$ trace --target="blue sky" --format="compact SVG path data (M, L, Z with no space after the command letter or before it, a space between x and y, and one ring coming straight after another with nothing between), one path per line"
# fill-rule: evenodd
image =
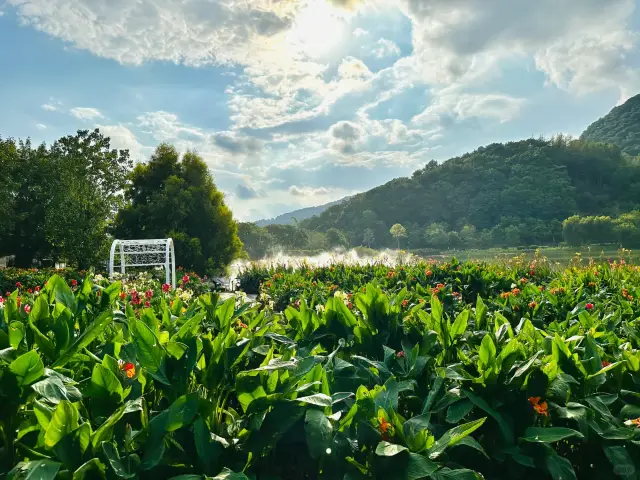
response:
M111 137L113 146L129 149L135 161L145 161L159 142L172 142L182 151L193 147L203 156L238 220L253 220L273 216L301 207L321 204L374 187L396 177L408 175L433 159L441 161L493 142L560 133L579 135L587 125L627 98L640 92L639 17L635 0L391 0L224 0L0 0L0 135L49 142L78 130L97 127Z

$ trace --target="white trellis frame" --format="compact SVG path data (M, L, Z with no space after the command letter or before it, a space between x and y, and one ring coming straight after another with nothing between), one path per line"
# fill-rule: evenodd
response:
M118 249L120 260L120 273L125 274L127 267L137 267L164 266L166 282L173 288L176 288L175 255L174 244L171 238L166 239L128 240L115 239L111 245L109 265L109 276L113 275L114 271L114 260Z

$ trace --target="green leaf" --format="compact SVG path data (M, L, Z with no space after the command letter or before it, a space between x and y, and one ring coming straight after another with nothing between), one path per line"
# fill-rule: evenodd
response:
M331 445L333 439L332 436L333 428L330 421L321 410L309 409L306 414L304 427L308 449L312 458L317 459L326 454Z
M493 408L481 397L474 394L468 390L464 390L466 397L474 403L479 408L486 412L497 421L506 442L510 444L514 442L514 436L512 428L502 414Z
M174 431L184 426L191 424L197 413L199 404L199 396L198 392L192 392L178 398L168 409L168 417L165 429L168 433Z
M34 340L39 349L44 355L50 359L54 359L56 354L54 345L51 339L46 336L37 328L33 322L29 318L29 326L32 331L34 335ZM37 298L44 298L44 295Z
M376 455L381 456L387 457L394 456L404 451L408 451L406 447L399 445L390 443L386 441L381 441L377 446L375 451Z
M488 309L479 294L477 297L475 312L476 324L476 330L481 330L484 328L486 316L488 311Z
M141 366L147 370L152 374L153 378L167 385L171 385L164 372L164 352L159 341L151 329L143 321L132 321L131 329L137 353L137 358Z
M478 352L479 358L479 368L481 371L485 369L492 363L495 358L496 354L496 348L494 343L490 335L486 334L482 340L480 348Z
M605 454L613 466L613 471L616 475L629 480L637 478L635 466L633 461L629 453L625 447L621 446L609 446L607 447L603 447Z
M98 458L93 458L81 466L73 473L72 480L87 480L102 479L106 479L105 472L106 468L100 461Z
M113 429L116 424L124 415L126 413L142 410L142 398L138 398L127 402L116 410L91 436L91 442L94 452L102 443L102 442L111 440Z
M22 462L16 465L8 474L7 480L54 480L62 464L60 463L45 459L40 460L36 460L25 463Z
M433 447L429 451L429 458L434 459L441 455L447 448L455 445L464 438L472 433L483 425L486 419L486 417L480 419L457 426L447 431L441 438L437 440Z
M10 371L16 376L17 382L20 387L28 385L39 379L44 373L44 365L40 357L36 351L32 350L20 356L9 365Z
M453 469L444 468L431 475L431 480L480 480L484 478L472 470L466 469Z
M73 343L69 348L62 352L59 358L53 364L51 368L54 368L64 366L76 353L85 348L99 336L112 321L113 315L111 311L105 311L93 322L86 329Z
M136 472L130 472L121 459L116 448L111 443L103 442L102 444L102 448L106 458L114 471L119 477L127 479L136 477Z
M561 427L528 427L525 432L525 436L519 438L523 441L538 443L551 443L572 437L584 438L580 432L572 429Z
M58 275L53 275L47 282L46 289L50 294L51 301L55 301L62 304L67 307L74 313L76 310L76 300L69 286L64 279Z
M457 423L470 413L474 406L474 404L469 400L464 399L455 403L448 408L446 416L446 421L453 424Z
M311 396L300 397L292 401L300 402L323 407L328 407L332 405L332 399L329 395L318 393L320 394L309 395Z
M438 469L438 465L422 455L410 452L406 468L406 480L417 480L422 479L432 474Z
M117 401L122 401L124 395L121 383L117 376L108 368L100 364L96 364L93 369L91 378L92 392L95 396L109 397L114 396Z
M17 350L19 347L22 341L25 336L25 328L24 324L18 321L12 321L9 326L9 340L11 347Z
M553 450L549 449L545 458L545 465L553 480L577 480L575 472L569 460L558 455Z
M49 402L56 404L63 400L67 400L71 402L77 402L83 397L77 388L70 386L66 386L60 378L56 376L51 376L32 385L31 388L42 396Z
M469 310L463 310L456 318L452 326L450 331L451 339L454 340L460 336L466 331L468 323L469 316L470 314Z
M79 416L78 411L72 403L66 400L62 400L57 406L46 430L44 435L45 445L50 448L51 448L65 436L74 430L78 427L78 420Z
M489 458L488 454L485 451L480 443L471 436L467 436L459 441L454 447L466 446L474 449L478 451L482 454L487 458Z
M213 478L213 480L250 480L247 476L242 473L237 473L233 472L227 468L224 468L222 472Z

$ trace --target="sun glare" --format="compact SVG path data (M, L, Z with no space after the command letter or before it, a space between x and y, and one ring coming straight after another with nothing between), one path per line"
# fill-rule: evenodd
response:
M289 41L309 55L313 57L317 57L325 55L331 51L343 38L345 29L344 20L340 18L338 11L324 0L309 0L307 5L297 18L289 36Z

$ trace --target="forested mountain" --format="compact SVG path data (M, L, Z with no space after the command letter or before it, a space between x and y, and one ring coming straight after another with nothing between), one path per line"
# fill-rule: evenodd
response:
M569 139L559 136L550 140L532 139L504 144L493 144L440 164L433 161L413 174L411 178L399 178L379 187L355 196L342 204L331 207L321 214L301 223L301 227L310 231L322 232L334 228L344 232L351 246L371 243L373 247L391 246L395 244L389 232L391 226L399 222L407 229L407 236L401 244L408 248L446 248L460 246L512 246L555 243L562 240L562 221L573 215L617 215L640 207L640 165L614 145Z
M615 107L612 111L589 126L581 136L582 139L594 141L612 143L617 145L626 153L633 156L640 155L640 94L628 100L622 105Z
M299 222L320 214L330 207L342 203L350 197L346 197L323 205L304 208L289 212L270 219L259 220L255 222L256 225L262 227L269 225L294 225L296 220Z

